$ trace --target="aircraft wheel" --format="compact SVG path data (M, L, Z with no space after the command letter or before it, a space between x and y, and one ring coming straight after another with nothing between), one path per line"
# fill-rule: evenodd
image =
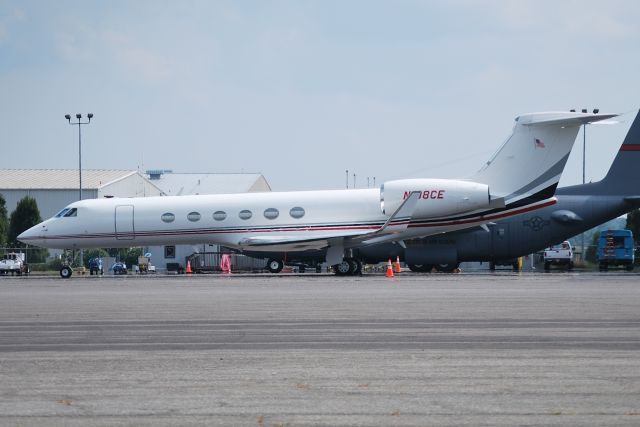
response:
M337 276L344 276L349 275L353 273L353 267L349 260L345 259L342 262L333 266L334 271Z
M72 270L71 268L67 266L62 266L59 272L61 278L66 279L70 278L72 275Z
M355 276L361 274L362 268L362 264L359 260L352 258L350 258L346 260L348 261L351 266L351 272L350 274Z
M283 270L284 264L282 260L273 259L270 259L267 264L267 269L272 273L278 273Z
M428 264L408 264L410 271L415 272L431 272L433 266Z
M435 266L437 271L439 272L443 272L450 273L457 269L459 265L458 263L447 263L443 264L438 264Z

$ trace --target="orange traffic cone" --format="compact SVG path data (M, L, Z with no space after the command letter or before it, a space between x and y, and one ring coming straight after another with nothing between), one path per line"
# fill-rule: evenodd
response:
M386 273L386 277L394 277L393 269L391 259L389 259Z
M191 267L190 260L188 260L187 263L186 272L185 270L186 274L192 274L193 272Z
M401 268L400 263L399 256L397 256L396 261L396 266L395 271L396 273L400 273L401 272Z

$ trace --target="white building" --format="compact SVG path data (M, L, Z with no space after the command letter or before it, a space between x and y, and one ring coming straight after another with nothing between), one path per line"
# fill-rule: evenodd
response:
M272 191L263 175L258 173L174 173L169 170L150 170L146 172L150 181L162 191L163 195L173 196L219 194L225 194ZM167 264L178 264L184 268L186 257L196 252L202 253L220 251L217 245L202 244L200 245L179 245L157 246L145 248L145 251L151 253L151 260L160 272L167 268ZM255 260L256 265L265 266L266 262Z
M11 214L20 200L26 196L30 196L36 200L42 218L46 219L54 215L67 205L79 199L79 174L77 170L49 169L0 169L0 193L5 197L8 213ZM82 170L82 199L89 199L107 197L123 197L156 196L161 195L162 191L139 172L126 170Z

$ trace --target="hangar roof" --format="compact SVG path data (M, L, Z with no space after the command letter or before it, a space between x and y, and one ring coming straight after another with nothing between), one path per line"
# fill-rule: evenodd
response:
M70 169L0 169L0 189L8 190L35 189L77 189L79 185L79 179L78 170ZM123 170L82 170L82 185L83 189L99 189L117 181L138 173L137 171Z
M178 195L215 194L223 194L271 191L270 187L263 175L258 173L176 173L165 171L163 173L153 174L157 171L148 171L157 177L149 180L162 190L164 194L171 196Z

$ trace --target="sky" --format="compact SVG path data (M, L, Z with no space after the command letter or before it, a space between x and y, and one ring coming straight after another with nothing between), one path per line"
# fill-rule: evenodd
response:
M615 125L588 125L586 139L586 179L596 181L604 176L640 104L640 1L468 1L464 0L430 1L266 1L132 1L12 1L0 0L0 168L78 168L78 131L65 120L64 114L95 114L90 124L82 128L82 167L88 169L170 169L176 172L261 172L275 191L345 188L345 171L349 170L349 186L363 187L398 178L463 178L476 172L509 135L516 115L528 112L599 108L601 112L624 113ZM582 132L569 160L560 185L582 183Z

